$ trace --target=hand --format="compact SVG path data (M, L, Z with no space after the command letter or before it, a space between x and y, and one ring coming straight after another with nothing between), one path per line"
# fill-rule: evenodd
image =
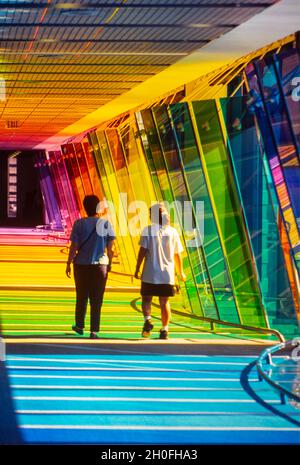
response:
M185 274L186 273L182 272L180 274L180 280L184 282L186 282L187 279Z
M139 270L136 270L134 275L135 279L140 279L139 272Z
M71 278L71 264L69 263L67 263L66 270L67 271L65 271L68 278Z

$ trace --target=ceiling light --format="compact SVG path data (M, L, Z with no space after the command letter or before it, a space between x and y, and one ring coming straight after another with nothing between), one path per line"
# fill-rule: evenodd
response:
M198 23L193 23L191 24L187 27L198 28L204 28L213 27L213 25L212 24Z
M89 16L94 16L98 15L98 13L97 9L88 7L83 5L79 3L60 3L56 5L55 4L55 8L60 10L61 15L62 14L70 15Z
M30 13L30 10L28 9L18 9L12 8L8 8L6 9L0 9L1 12L7 12L8 14L21 13Z
M78 9L82 7L83 6L79 3L69 3L63 2L65 3L59 3L55 5L55 8L58 9Z
M88 8L81 8L79 9L63 10L59 12L64 15L83 16L96 16L98 15L98 11L96 9Z
M44 43L56 43L60 40L56 39L47 38L46 38L39 39L39 42Z
M61 58L65 58L67 55L63 53L59 54L55 53L38 53L34 54L31 55L33 55L42 58L53 58L57 59Z

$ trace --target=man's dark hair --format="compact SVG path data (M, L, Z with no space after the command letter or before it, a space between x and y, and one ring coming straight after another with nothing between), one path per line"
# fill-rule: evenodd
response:
M99 198L95 195L86 195L83 201L83 205L86 212L88 216L94 216L97 212L97 206L99 202Z
M161 226L165 226L169 224L170 224L170 218L168 213L163 203L156 203L151 206L149 210L151 221L153 223L159 224Z

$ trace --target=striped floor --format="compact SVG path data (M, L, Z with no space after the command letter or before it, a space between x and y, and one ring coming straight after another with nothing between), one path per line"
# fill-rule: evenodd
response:
M142 317L137 292L106 292L101 318L100 341L89 340L89 316L84 337L72 334L71 326L74 322L74 291L64 274L65 258L59 248L48 248L47 263L40 247L20 248L2 246L0 265L0 305L1 335L5 337L8 356L5 367L0 365L0 439L17 431L15 443L38 444L293 444L300 443L300 410L289 404L281 405L278 396L263 382L259 382L253 364L259 353L271 342L270 338L253 333L242 333L224 328L216 334L210 332L209 325L173 313L169 341L158 341L158 334L161 324L158 308L153 308L154 331L149 341L141 338ZM117 273L111 275L109 285L115 288L129 285L131 278ZM280 369L286 370L284 359L277 359L281 362Z
M18 424L25 443L44 444L167 444L261 444L295 444L300 443L300 411L289 405L281 405L278 396L263 382L258 381L255 370L250 368L255 356L231 356L169 355L162 353L148 354L138 349L128 354L116 351L108 354L102 347L97 354L51 355L9 355L6 365Z
M41 337L74 339L74 333L70 330L74 321L74 315L75 299L74 292L67 291L17 290L0 290L0 314L2 335L8 338ZM141 313L141 305L138 292L106 292L101 315L101 326L100 335L102 339L136 341L140 339L143 320ZM208 339L214 341L222 339L232 342L270 340L270 337L250 332L242 334L233 328L219 327L218 334L211 333L209 324L200 322L196 320L178 315L174 312L170 326L170 336L174 342L180 340L191 341ZM157 339L161 325L159 309L153 305L153 312L154 328L151 339ZM89 313L86 320L86 332L83 338L79 337L80 341L86 341L89 334Z

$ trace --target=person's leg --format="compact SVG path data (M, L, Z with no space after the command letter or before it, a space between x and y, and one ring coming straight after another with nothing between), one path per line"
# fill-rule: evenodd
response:
M159 297L159 299L161 311L162 329L160 333L160 338L165 339L167 338L168 334L168 327L171 317L171 310L170 306L169 297Z
M90 329L92 335L98 332L100 328L100 318L101 310L105 288L107 280L107 265L92 265L91 268L90 285L89 294L91 310L91 324Z
M87 308L89 288L88 290L88 283L87 268L82 265L74 265L74 277L76 289L76 297L75 320L75 325L79 330L83 330L85 325L85 317Z
M152 296L142 296L142 309L145 321L151 318L151 310Z
M142 336L146 338L150 336L150 333L153 328L153 326L151 322L151 310L152 296L142 296L142 309L144 317L144 325L142 331Z
M171 317L171 310L170 306L169 297L159 297L159 301L161 310L161 314L162 326L165 327L163 328L168 327Z

